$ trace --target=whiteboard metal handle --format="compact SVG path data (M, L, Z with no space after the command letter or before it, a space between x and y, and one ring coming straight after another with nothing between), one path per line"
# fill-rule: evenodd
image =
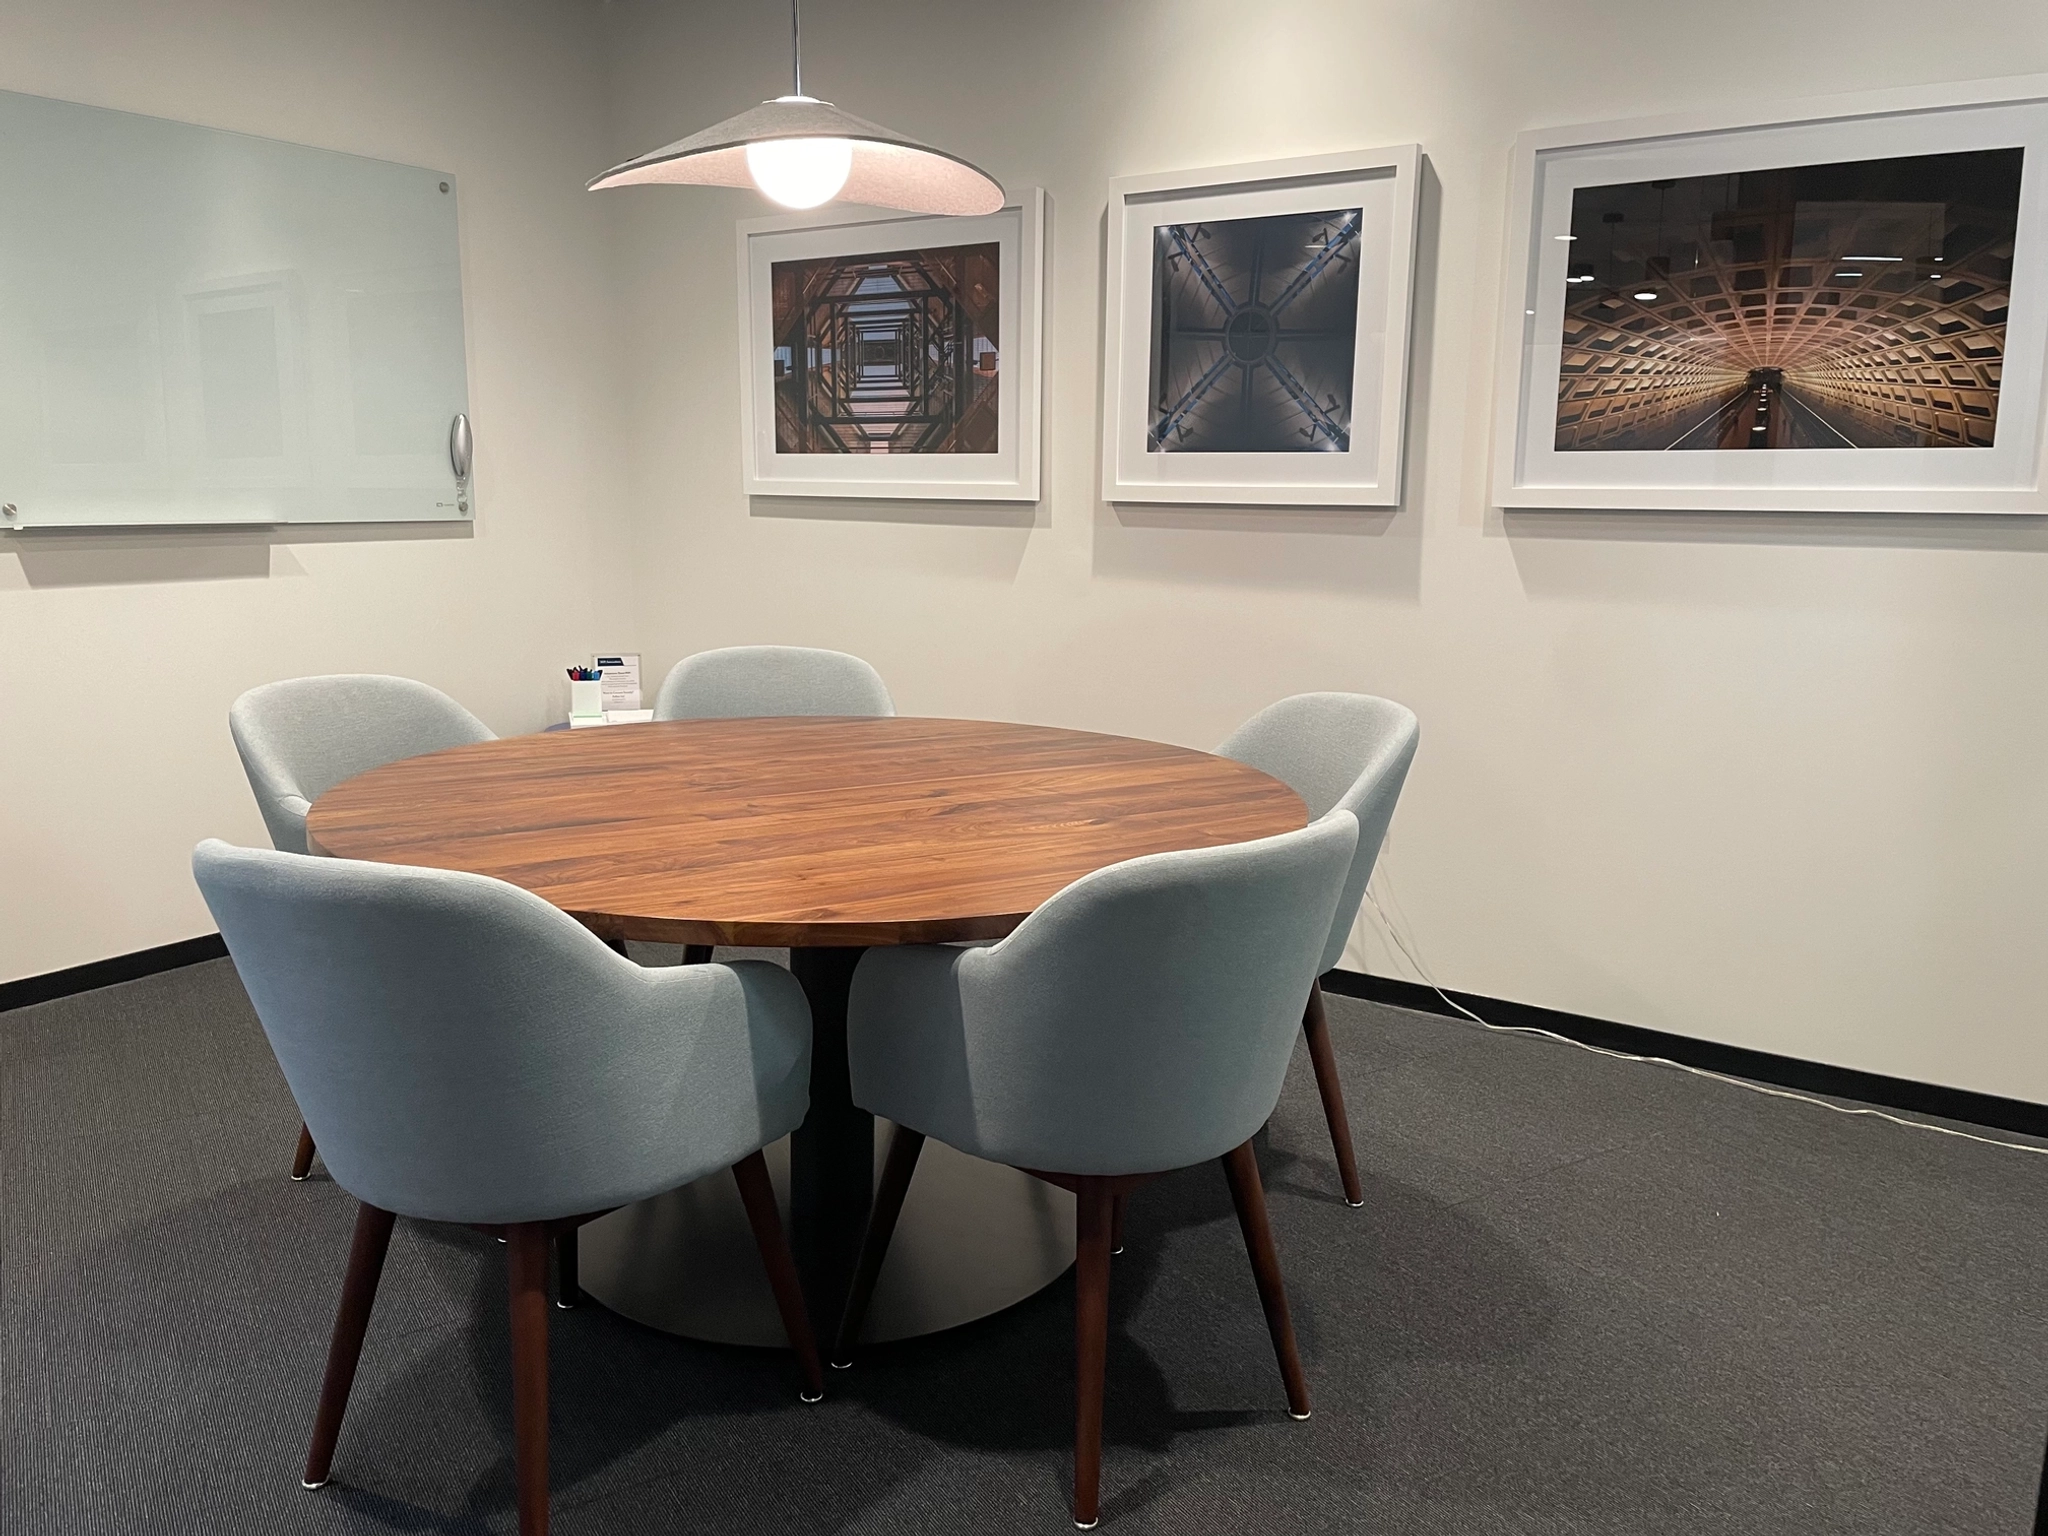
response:
M449 437L449 455L452 469L459 485L466 483L470 475L473 453L473 435L467 414L457 413L452 422Z

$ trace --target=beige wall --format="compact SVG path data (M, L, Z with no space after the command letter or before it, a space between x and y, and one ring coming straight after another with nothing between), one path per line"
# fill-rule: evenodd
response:
M212 930L187 868L191 845L206 835L266 842L226 729L226 707L242 688L277 677L346 669L417 675L455 694L501 732L535 728L560 714L561 666L596 647L626 642L602 569L624 551L605 215L581 184L604 160L602 71L593 7L539 0L10 0L0 11L0 87L78 100L451 170L459 177L479 509L474 531L406 538L348 532L326 538L196 533L0 540L0 979L29 975Z
M1272 697L1315 687L1384 692L1419 710L1424 740L1384 865L1422 954L1446 986L1992 1093L2048 1100L2048 902L2048 534L2036 525L1927 518L1501 514L1487 508L1487 431L1508 146L1527 127L2048 68L2048 11L2035 0L1990 0L1947 28L1912 4L1731 3L1711 18L1673 5L1174 0L864 0L809 7L806 84L820 96L978 159L1011 185L1043 184L1053 200L1045 499L1034 514L746 500L739 489L732 222L762 208L750 194L641 188L620 197L642 644L651 673L697 647L766 640L838 645L873 659L908 712L1013 717L1209 744ZM1408 503L1393 517L1117 510L1097 497L1104 185L1111 176L1409 140L1429 154ZM785 88L786 36L775 8L648 3L609 6L616 157L646 149ZM1400 972L1384 942L1363 926L1351 963Z
M1420 711L1425 741L1383 865L1401 913L1445 985L1964 1088L2048 1100L2043 873L2048 867L2048 533L2033 525L1929 518L1502 515L1486 508L1486 429L1508 144L1525 127L2048 67L2048 13L2034 0L1986 0L1950 29L1900 0L1725 5L1708 26L1680 7L1200 0L813 0L807 84L851 109L953 147L1053 199L1045 501L1021 511L746 500L738 487L733 220L762 211L751 194L643 189L587 199L579 184L598 168L785 89L786 37L774 6L521 0L186 0L14 0L0 15L0 84L452 169L461 176L481 513L474 537L263 542L201 534L0 546L0 978L31 974L208 930L183 862L200 835L263 841L223 725L227 701L253 681L322 669L388 669L430 679L509 731L559 715L558 666L600 645L638 645L651 675L697 647L763 640L839 645L876 661L907 712L1031 718L1208 745L1263 702L1308 687L1381 691ZM1429 153L1407 505L1393 516L1119 510L1096 497L1104 187L1109 176L1414 139ZM33 702L60 665L94 707L56 711ZM1402 970L1363 925L1351 963Z

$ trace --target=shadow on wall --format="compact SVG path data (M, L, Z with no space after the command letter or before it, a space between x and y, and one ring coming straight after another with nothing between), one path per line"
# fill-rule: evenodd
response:
M1679 597L1744 606L1824 601L1832 591L1870 592L1870 586L1836 560L1816 565L1815 555L1941 551L1964 554L2048 554L2048 518L2025 515L1648 511L1505 511L1495 508L1487 512L1486 535L1507 540L1525 589L1534 596L1643 599ZM1806 557L1774 560L1764 573L1743 558L1745 551L1790 550Z
M1546 540L1900 549L1938 549L2001 553L2048 553L2048 517L2022 514L1800 513L1664 511L1554 511L1492 509L1487 532L1513 540Z
M10 535L0 550L18 557L21 580L10 581L0 563L0 585L38 589L296 577L307 574L290 546L315 543L382 542L472 538L473 524L405 524L300 525L252 529L98 530L20 532Z
M1188 507L1095 503L1094 573L1113 578L1355 593L1419 602L1422 530L1435 323L1442 187L1427 156L1420 165L1418 221L1401 506L1393 508L1318 509L1310 508ZM1097 303L1096 347L1098 358L1106 346L1106 274ZM1107 274L1108 216L1106 209L1098 227L1098 267ZM1106 424L1105 382L1097 369L1096 421ZM1094 484L1101 484L1104 429L1097 431ZM1234 534L1265 535L1255 541Z
M764 528L781 527L798 540L810 578L850 599L868 590L860 583L876 573L924 573L947 581L966 580L1013 585L1023 565L1033 533L1045 517L1045 504L983 502L751 497L748 516ZM957 532L929 534L926 529L949 529Z
M1028 503L969 500L894 500L879 498L819 498L772 496L749 496L749 517L779 519L842 522L885 522L921 526L1004 527L1026 529L1049 524L1044 502Z

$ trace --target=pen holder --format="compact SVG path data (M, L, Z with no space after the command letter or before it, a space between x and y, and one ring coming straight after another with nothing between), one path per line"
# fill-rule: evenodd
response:
M603 710L601 680L571 680L570 685L570 714L572 718L585 718L602 716Z

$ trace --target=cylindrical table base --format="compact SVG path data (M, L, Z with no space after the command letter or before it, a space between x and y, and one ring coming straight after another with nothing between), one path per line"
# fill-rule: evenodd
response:
M934 1140L926 1144L869 1311L863 1341L882 1342L937 1332L991 1314L1034 1294L1062 1274L1074 1259L1074 1196L1007 1167L972 1158ZM578 1277L584 1294L646 1326L710 1342L781 1347L785 1337L732 1177L725 1172L620 1210L581 1228ZM785 1222L789 1213L787 1140L765 1150ZM813 1318L821 1342L834 1336L838 1318ZM876 1167L890 1125L878 1120Z

